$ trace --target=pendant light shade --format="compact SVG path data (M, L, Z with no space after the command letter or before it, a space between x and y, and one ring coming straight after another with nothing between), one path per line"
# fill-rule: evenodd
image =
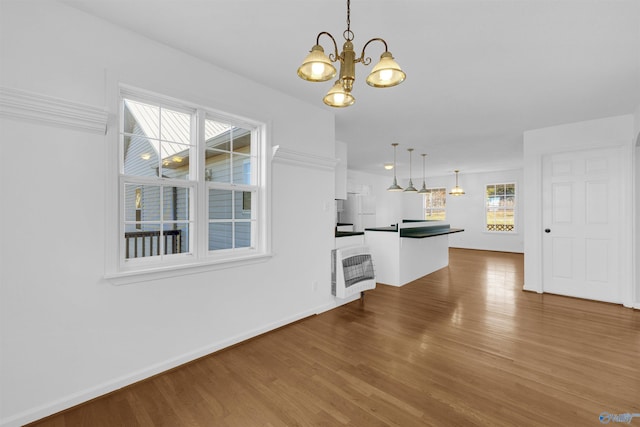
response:
M411 148L407 149L410 155L410 177L408 186L405 188L404 192L417 192L417 189L413 186L412 179L412 169L411 164L412 154L413 148Z
M406 75L394 59L390 52L384 52L381 56L379 62L374 67L366 80L367 84L373 87L379 88L396 86L404 81L406 77Z
M426 187L425 172L425 159L427 155L425 154L421 154L421 155L423 159L423 180L422 187L418 192L418 193L423 194L427 193L428 191Z
M394 171L393 182L391 186L386 190L390 191L394 191L398 192L404 190L397 184L396 171L396 148L398 145L398 143L392 143L393 148L394 152L393 171Z
M346 107L355 104L355 99L350 92L345 91L340 81L336 81L335 85L332 87L323 99L323 101L326 105L334 107Z
M460 196L465 194L464 190L458 186L458 176L459 170L455 170L456 178L456 184L454 188L448 193L451 195L456 196Z
M336 75L337 71L330 59L325 55L323 47L315 44L297 71L298 76L305 80L313 82L323 82L331 79Z

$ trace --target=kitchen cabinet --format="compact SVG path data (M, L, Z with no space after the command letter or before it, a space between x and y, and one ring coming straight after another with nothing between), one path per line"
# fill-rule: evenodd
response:
M354 230L354 226L353 224L343 223L338 223L336 227L336 231L343 232L353 232Z
M365 241L364 233L357 235L353 235L341 237L336 237L335 240L334 247L337 249L354 246L363 246Z

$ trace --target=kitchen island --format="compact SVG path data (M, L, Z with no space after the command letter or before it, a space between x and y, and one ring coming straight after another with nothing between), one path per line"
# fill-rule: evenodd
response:
M447 266L449 262L449 234L463 232L463 229L453 228L448 224L442 221L424 221L406 220L401 223L385 227L365 228L365 242L371 251L376 275L376 282L394 286L401 286Z

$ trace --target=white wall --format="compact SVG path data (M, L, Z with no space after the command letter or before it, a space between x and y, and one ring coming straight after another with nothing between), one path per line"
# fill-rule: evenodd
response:
M107 145L113 141L115 111L111 110L108 136L9 118L0 118L0 151L4 161L0 171L3 234L0 245L0 275L1 297L0 424L6 426L26 423L286 323L336 305L330 294L330 251L333 246L334 170L283 163L272 164L272 259L252 265L116 287L103 279L105 268L105 228L114 209L106 195ZM2 0L0 19L0 85L104 108L117 89L114 80L270 124L272 144L321 158L334 158L334 115L259 85L56 2Z
M542 215L540 202L542 193L542 158L544 154L603 147L621 147L624 155L619 159L621 167L619 171L621 186L622 219L620 226L622 230L634 230L633 208L633 187L634 129L634 117L631 114L526 131L524 135L524 172L525 186L524 191L526 204L529 208L525 217L526 226L525 241L525 289L538 292L543 292L542 273L542 245L541 241ZM633 267L637 262L633 257L633 240L632 233L622 233L619 251L622 255L620 261L620 274L624 304L628 306L634 305L633 298Z
M335 192L334 199L346 200L347 196L347 178L348 156L348 149L346 143L339 141L335 141L335 155L337 163L335 169Z

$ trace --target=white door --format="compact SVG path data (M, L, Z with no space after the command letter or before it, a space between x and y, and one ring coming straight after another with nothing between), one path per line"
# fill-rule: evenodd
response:
M618 303L622 302L619 268L619 258L621 213L619 171L619 149L604 148L547 155L543 159L543 207L543 230L541 230L543 243L543 291L575 297Z

